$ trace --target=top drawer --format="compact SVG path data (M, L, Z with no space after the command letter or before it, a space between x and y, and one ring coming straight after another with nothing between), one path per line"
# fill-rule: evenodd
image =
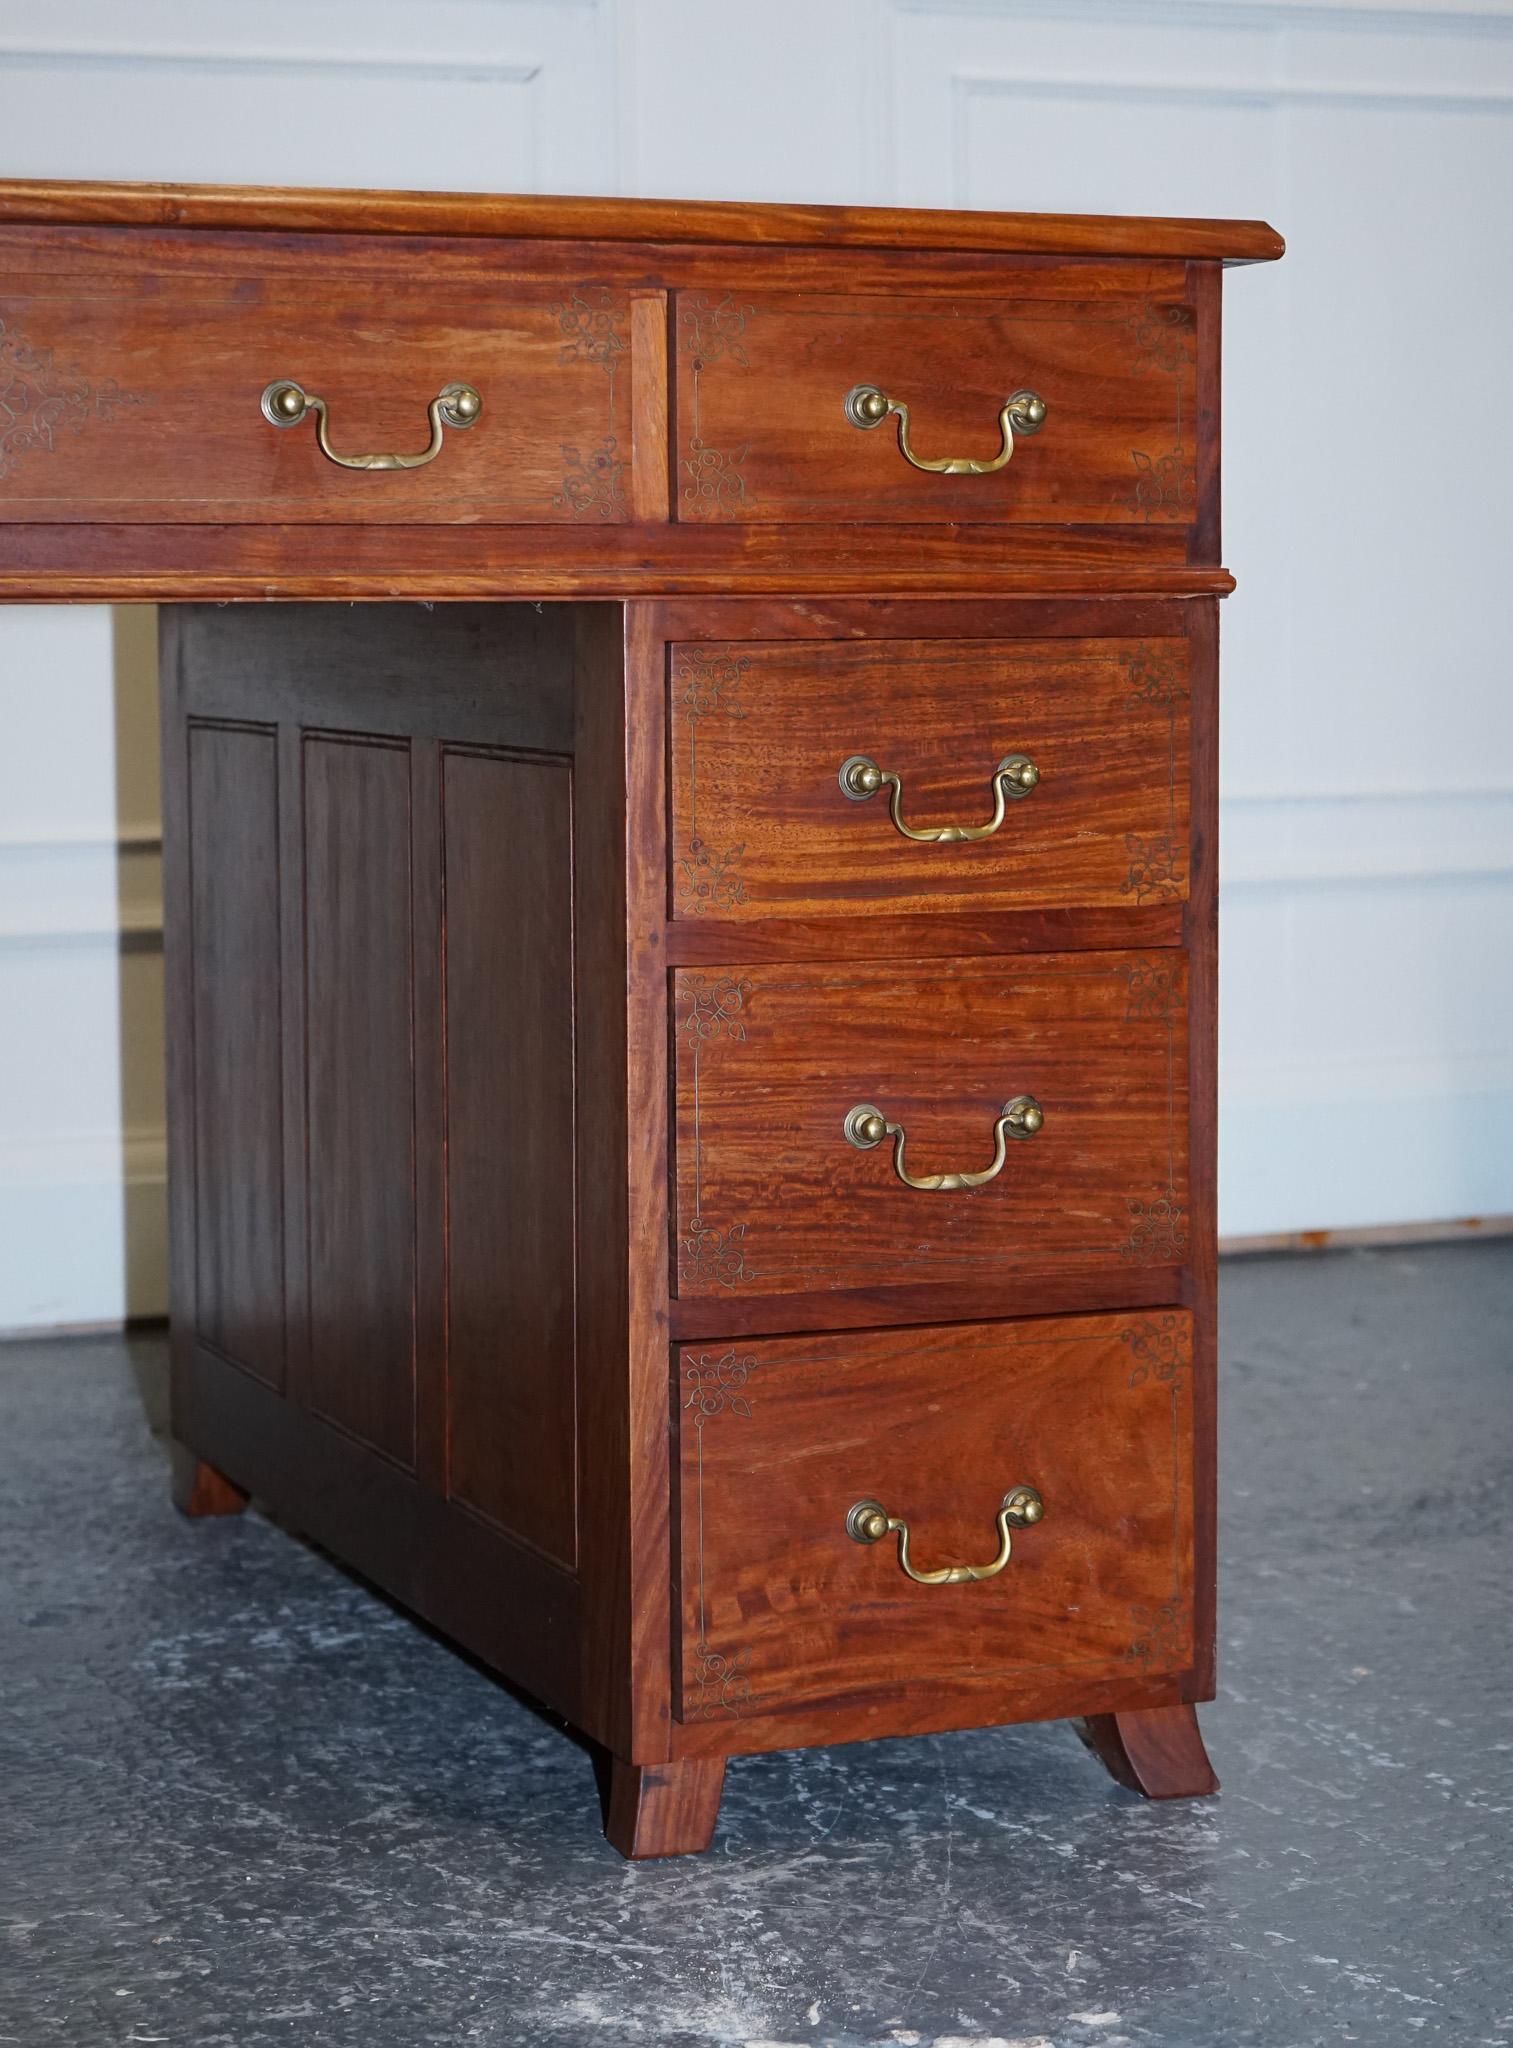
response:
M304 281L231 275L9 274L0 286L0 519L25 521L204 522L618 523L627 519L630 398L628 301L609 287L444 284L375 276L321 275L315 254ZM347 467L320 452L315 409L281 429L263 411L263 394L281 379L326 402L325 432L337 457L417 456L441 440L435 455L418 466ZM452 385L470 386L481 403L466 427L435 418L432 403Z
M677 327L678 517L730 521L926 521L1185 526L1194 519L1196 500L1196 315L1184 300L1039 298L1031 271L1020 294L994 302L915 298L744 295L679 297ZM853 394L875 393L907 409L867 422L881 402ZM1020 393L1032 393L1046 408L1038 427L1033 406L1004 409ZM995 464L981 474L939 464Z

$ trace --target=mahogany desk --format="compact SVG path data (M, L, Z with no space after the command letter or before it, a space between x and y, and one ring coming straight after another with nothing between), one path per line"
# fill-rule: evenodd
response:
M711 1839L727 1757L764 1749L1034 1718L1074 1717L1119 1780L1158 1798L1214 1789L1193 1709L1214 1686L1216 772L1221 267L1282 253L1263 224L631 202L18 184L0 187L0 598L163 603L174 1411L185 1509L220 1513L256 1495L601 1743L612 1758L609 1839L629 1856L699 1849Z

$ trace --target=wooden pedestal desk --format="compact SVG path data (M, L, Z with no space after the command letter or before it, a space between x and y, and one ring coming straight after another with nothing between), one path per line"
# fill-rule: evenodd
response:
M175 1417L185 1509L221 1513L255 1495L585 1732L612 1757L608 1836L633 1857L705 1847L730 1755L879 1735L1073 1716L1117 1779L1156 1798L1214 1790L1192 1705L1212 1695L1215 1585L1215 775L1222 265L1282 253L1262 224L598 201L16 184L0 187L0 598L162 602Z

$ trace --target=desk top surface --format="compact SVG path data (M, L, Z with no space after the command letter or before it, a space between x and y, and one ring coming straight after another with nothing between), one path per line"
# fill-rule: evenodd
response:
M957 251L987 253L1194 258L1237 263L1274 260L1283 254L1284 240L1264 222L671 200L52 181L0 181L0 225L132 226L210 230L505 238Z

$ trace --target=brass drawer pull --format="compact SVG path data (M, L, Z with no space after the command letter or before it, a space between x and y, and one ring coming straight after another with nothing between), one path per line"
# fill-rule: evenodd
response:
M1012 753L1002 759L993 773L994 811L986 823L976 826L948 826L936 829L918 830L908 825L901 816L902 786L899 774L881 769L869 756L853 755L843 763L838 776L842 792L853 801L866 801L885 785L890 790L889 807L893 825L905 837L916 842L957 843L982 840L997 832L1005 819L1008 802L1025 798L1040 783L1040 772L1033 760L1021 753Z
M1044 1519L1044 1503L1037 1490L1028 1486L1016 1486L1005 1496L996 1519L1000 1547L995 1559L984 1565L962 1565L930 1570L916 1569L909 1555L910 1530L906 1520L890 1515L876 1499L859 1500L846 1515L846 1531L857 1543L874 1544L894 1532L899 1538L899 1564L910 1579L922 1585L944 1585L989 1580L1001 1572L1010 1562L1013 1530L1029 1528Z
M910 1188L922 1191L958 1190L979 1187L996 1178L1006 1161L1008 1137L1031 1138L1044 1126L1044 1111L1032 1095L1019 1095L1006 1103L994 1126L995 1154L990 1166L977 1172L947 1173L915 1177L907 1171L905 1158L906 1134L903 1126L889 1119L871 1103L858 1103L847 1113L842 1130L848 1142L859 1150L872 1149L889 1136L894 1140L893 1165L898 1178Z
M890 398L875 385L856 385L845 399L845 414L854 426L867 431L882 423L890 414L897 417L899 447L906 460L918 470L949 475L986 475L1004 468L1013 456L1015 432L1025 436L1039 432L1049 409L1041 396L1027 389L1018 390L1005 402L997 416L1003 442L999 454L990 460L965 458L923 459L914 454L909 441L909 409L906 403Z
M333 450L328 438L328 408L326 402L291 380L276 379L262 393L261 408L266 419L276 427L298 426L309 412L315 414L317 441L321 452L333 463L348 469L373 471L416 469L433 461L441 451L445 426L460 430L474 425L481 411L481 398L476 389L464 383L449 383L427 407L432 437L427 448L413 455L384 454L343 455Z

